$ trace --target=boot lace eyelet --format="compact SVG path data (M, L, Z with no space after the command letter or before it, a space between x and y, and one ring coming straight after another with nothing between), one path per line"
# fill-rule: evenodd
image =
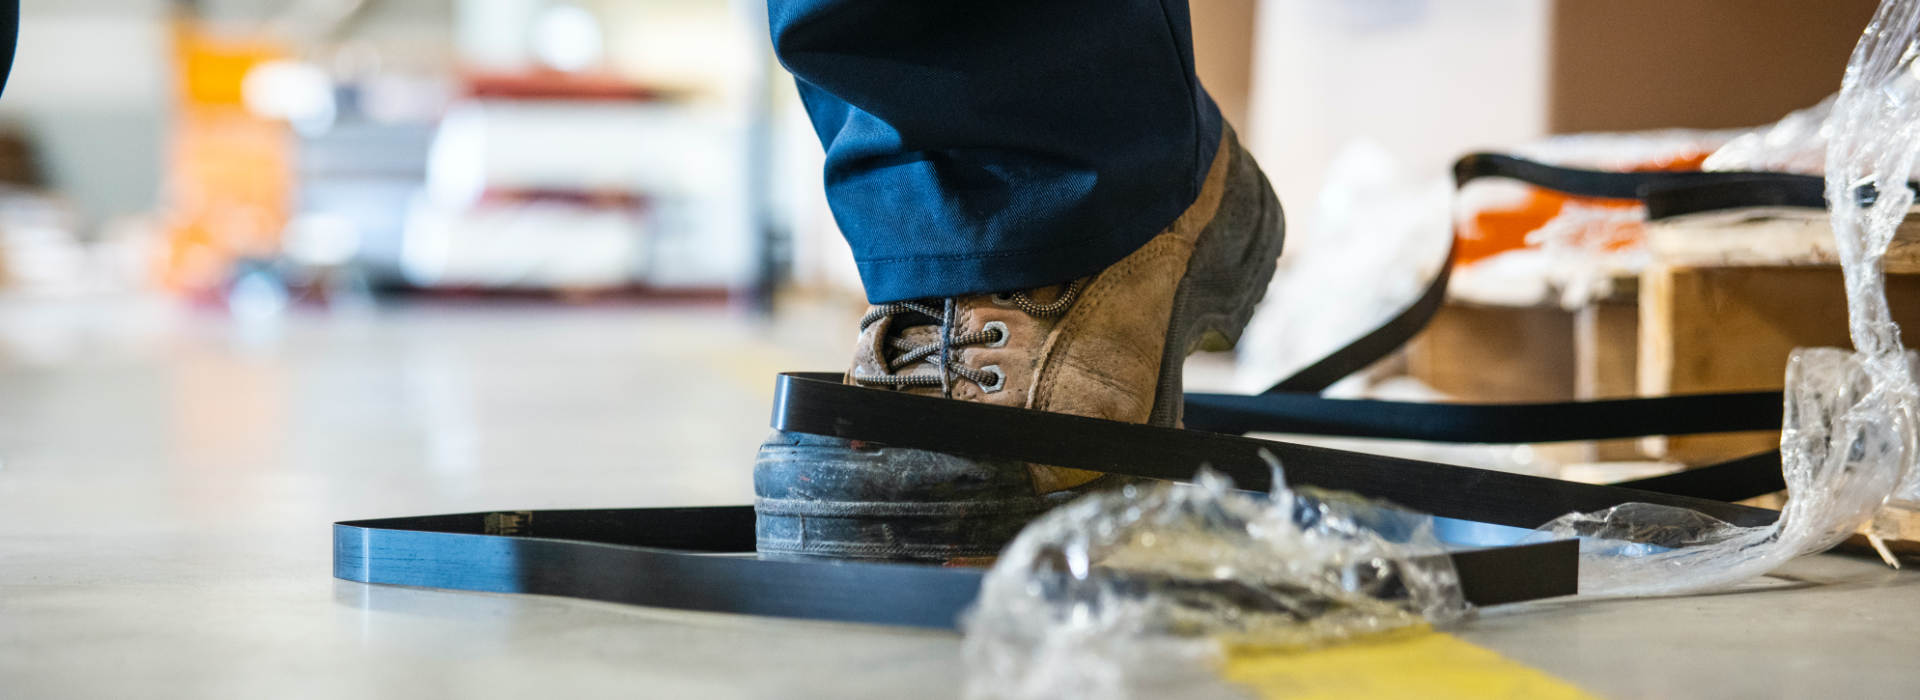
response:
M989 365L981 368L981 371L992 375L993 382L990 384L983 383L979 384L980 390L985 393L996 393L1005 388L1006 382L1006 375L1004 371L1000 369L998 365Z
M996 332L995 339L983 346L989 348L1001 348L1006 346L1010 339L1010 333L1004 322L998 321L990 321L983 325L983 332Z

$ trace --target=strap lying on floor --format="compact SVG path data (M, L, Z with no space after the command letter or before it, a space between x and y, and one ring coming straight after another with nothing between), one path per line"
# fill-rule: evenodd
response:
M826 620L947 628L976 596L982 571L917 565L764 561L738 556L754 549L754 514L751 506L485 513L343 522L335 525L335 577L363 582L510 593L535 593L659 607ZM774 427L987 457L1022 459L1157 478L1186 478L1198 463L1211 463L1248 488L1268 488L1268 470L1257 454L1264 448L1285 461L1290 482L1362 492L1448 517L1530 527L1562 514L1636 501L1690 507L1742 525L1764 524L1778 515L1771 511L1614 486L1597 486L1193 431L1161 428L946 400L840 385L837 375L782 375L775 407ZM1577 593L1577 542L1541 544L1452 554L1468 601L1484 606Z
M774 428L981 458L1004 459L1160 479L1185 480L1203 463L1231 476L1242 489L1269 490L1269 468L1259 454L1265 450L1282 460L1290 483L1357 492L1443 517L1530 528L1572 511L1595 511L1630 502L1645 502L1692 509L1741 526L1770 524L1778 515L1775 511L1659 493L1343 451L1213 433L1150 426L938 398L839 384L839 374L785 373L776 384Z
M351 581L504 593L531 593L678 609L950 629L978 592L983 570L915 565L765 561L725 554L750 553L754 550L754 514L751 505L699 508L528 511L394 518L336 523L334 530L334 576ZM1573 594L1577 584L1577 542L1561 542L1451 554L1468 601L1483 606Z
M1641 501L1693 509L1738 525L1762 525L1777 520L1777 512L1724 503L1781 489L1778 452L1609 487L1239 437L1257 431L1461 442L1538 442L1778 428L1781 402L1777 392L1518 406L1437 405L1324 399L1313 394L1394 351L1427 324L1444 300L1449 264L1414 304L1386 324L1258 396L1187 395L1186 431L842 386L838 375L786 374L779 379L774 428L974 456L1016 460L1162 479L1186 479L1202 463L1229 474L1244 488L1268 489L1270 476L1262 451L1282 459L1290 483L1353 491L1447 517L1529 528L1563 514ZM742 556L755 548L753 507L728 507L478 513L344 522L335 524L335 576L353 581L511 593L535 593L681 609L945 628L977 596L982 571L912 565L763 561ZM1753 205L1731 189L1751 174L1589 172L1482 154L1463 159L1455 169L1458 183L1489 176L1516 178L1576 195L1629 198L1693 188L1667 209ZM1572 594L1577 588L1577 542L1560 542L1451 554L1469 602L1488 605ZM1806 200L1804 183L1763 178L1772 184L1759 203Z
M1316 395L1272 393L1253 396L1197 393L1187 393L1184 423L1188 429L1230 434L1264 432L1466 443L1528 443L1781 429L1783 408L1782 393L1776 391L1534 404L1450 404L1331 399Z
M1779 451L1775 450L1714 465L1618 483L1614 486L1720 501L1737 501L1786 490L1782 469L1782 458Z
M1311 394L1266 394L1254 396L1187 393L1184 424L1188 429L1237 435L1252 432L1469 443L1529 443L1780 429L1783 405L1781 392L1738 393L1537 404L1446 404L1330 399ZM1738 501L1786 489L1778 451L1771 451L1715 465L1617 484L1622 487L1716 501Z

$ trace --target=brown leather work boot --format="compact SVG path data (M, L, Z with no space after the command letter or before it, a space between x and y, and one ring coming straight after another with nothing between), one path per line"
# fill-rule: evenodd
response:
M1272 277L1284 234L1281 208L1264 175L1228 128L1197 200L1172 225L1133 254L1091 277L1033 290L876 305L861 319L859 344L845 382L875 388L1159 426L1178 425L1182 404L1182 364L1195 349L1224 350L1233 346ZM758 550L764 558L818 557L953 562L993 556L1033 517L1084 492L1121 483L1124 477L1043 465L977 459L778 431L762 446L755 470Z

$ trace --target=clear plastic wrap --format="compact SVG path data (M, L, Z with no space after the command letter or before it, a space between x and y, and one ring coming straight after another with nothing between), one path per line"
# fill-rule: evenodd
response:
M1834 95L1811 107L1793 112L1773 124L1759 127L1733 138L1705 159L1701 169L1707 171L1764 171L1819 175L1824 172L1828 142L1833 130L1828 120L1838 95Z
M1048 513L1021 533L986 577L978 604L965 621L968 698L1125 698L1138 689L1202 668L1232 646L1310 647L1375 633L1456 619L1468 612L1456 575L1428 517L1391 509L1351 494L1285 487L1279 473L1271 496L1234 490L1225 477L1204 469L1192 485L1160 482L1089 496Z
M1894 395L1879 392L1869 357L1832 348L1798 349L1790 360L1781 452L1790 497L1778 523L1763 527L1737 527L1691 510L1640 503L1627 504L1593 514L1569 514L1540 527L1528 542L1582 537L1580 588L1582 595L1644 595L1689 593L1723 588L1765 573L1792 557L1831 548L1872 518L1905 469L1912 423Z
M1546 277L1559 293L1560 306L1570 311L1576 311L1614 294L1613 279L1637 275L1650 261L1644 228L1645 210L1641 207L1624 208L1591 205L1570 200L1553 219L1527 236L1527 243L1541 252L1548 265Z
M1905 361L1898 332L1886 303L1883 257L1915 199L1910 184L1920 147L1920 79L1920 1L1886 0L1880 7L1851 58L1830 120L1832 131L1827 152L1826 181L1836 243L1844 268L1849 306L1850 336L1873 388L1857 418L1878 428L1861 437L1867 447L1902 452L1904 482L1896 488L1892 501L1920 502L1920 475L1911 473L1917 395L1910 363Z

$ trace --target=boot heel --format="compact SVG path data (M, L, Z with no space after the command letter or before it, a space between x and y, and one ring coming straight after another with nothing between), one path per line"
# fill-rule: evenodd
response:
M1284 238L1284 215L1278 200L1263 172L1229 129L1227 137L1232 140L1227 184L1218 212L1199 237L1175 300L1150 424L1176 426L1180 417L1183 388L1181 369L1186 357L1196 350L1225 351L1235 346L1275 273Z

